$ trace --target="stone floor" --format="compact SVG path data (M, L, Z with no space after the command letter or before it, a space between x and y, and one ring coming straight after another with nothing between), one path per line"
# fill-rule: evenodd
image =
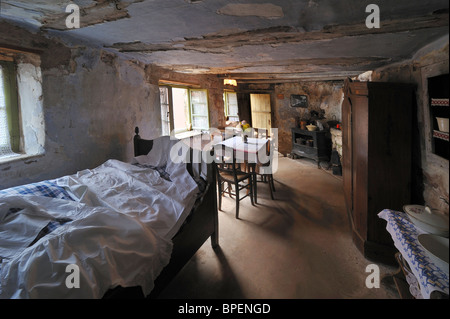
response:
M397 268L379 263L381 288L366 288L366 278L372 273L366 272L366 267L374 262L365 259L356 248L352 242L349 220L346 212L341 177L333 175L331 171L323 168L318 168L316 163L307 159L292 159L285 157L278 157L278 169L275 175L275 200L271 200L267 184L258 183L258 205L252 206L248 198L241 201L240 219L235 219L235 202L228 197L224 197L222 211L219 210L220 248L214 251L208 240L163 293L160 298L198 298L291 299L397 299L399 296L389 275L395 272Z

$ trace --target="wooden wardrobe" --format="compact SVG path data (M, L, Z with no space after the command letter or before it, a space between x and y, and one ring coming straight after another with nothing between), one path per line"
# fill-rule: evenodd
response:
M386 222L378 217L378 213L384 209L402 210L403 205L410 204L411 194L411 168L412 116L414 87L408 84L373 82L353 82L347 80L344 87L344 99L342 109L343 150L342 161L342 167L344 190L347 207L352 224L353 240L357 247L368 259L390 263L394 263L395 248L392 239L386 229Z

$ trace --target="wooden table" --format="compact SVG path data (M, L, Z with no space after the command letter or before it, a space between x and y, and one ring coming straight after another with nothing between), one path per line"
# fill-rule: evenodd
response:
M246 143L241 136L235 136L215 144L218 145L224 145L227 147L234 149L237 162L244 163L250 168L253 174L254 194L254 200L257 204L257 182L256 178L255 169L256 164L260 162L258 159L265 158L266 154L267 145L268 139L254 138L247 138Z

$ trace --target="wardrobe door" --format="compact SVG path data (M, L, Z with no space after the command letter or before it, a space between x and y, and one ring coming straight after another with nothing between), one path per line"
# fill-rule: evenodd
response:
M347 207L347 211L351 214L352 219L354 218L353 213L353 190L352 181L353 177L352 156L352 106L350 97L346 94L343 101L342 108L342 171L344 191L345 199Z
M352 177L353 193L353 204L354 238L356 244L362 252L364 249L364 244L367 239L367 222L368 200L368 151L368 144L369 124L368 120L369 112L368 98L365 96L351 95L352 111L352 161L353 173Z
M411 189L411 154L412 100L413 92L410 87L398 84L388 84L374 83L370 88L370 132L368 142L370 146L369 152L370 164L369 162L368 196L370 200L368 204L368 240L381 245L392 245L392 240L386 229L385 221L378 217L378 213L385 208L402 211L403 205L409 204Z

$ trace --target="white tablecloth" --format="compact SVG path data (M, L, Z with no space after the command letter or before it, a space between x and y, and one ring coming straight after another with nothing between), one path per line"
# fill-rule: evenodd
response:
M236 152L236 160L246 161L250 163L257 163L259 158L261 163L263 158L266 155L266 143L269 141L266 139L252 138L248 138L246 143L244 142L241 136L236 136L217 143L218 144L224 145L230 148L233 148Z

